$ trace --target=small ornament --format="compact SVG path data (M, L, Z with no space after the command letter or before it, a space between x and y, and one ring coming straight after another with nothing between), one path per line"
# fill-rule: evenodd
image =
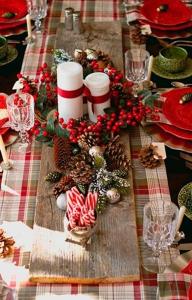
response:
M66 193L61 193L57 198L56 202L59 209L64 210L68 209L67 208L67 197Z
M118 202L119 200L120 202L120 194L116 188L110 188L112 189L108 190L106 194L108 198L108 201L113 204L114 203Z
M62 173L56 171L52 172L48 173L49 174L45 177L45 181L50 181L48 182L54 183L58 182L61 178L62 177Z
M169 7L168 4L163 4L161 5L157 8L157 12L166 12L167 11Z
M99 146L94 146L89 149L89 154L93 157L98 156L96 155L102 156L103 154L103 148Z
M72 150L72 154L75 155L79 154L81 151L80 147L78 145L74 145L76 146L73 146Z
M179 102L181 104L187 103L188 102L192 100L192 93L188 93L184 95L183 95Z
M157 150L157 147L151 144L148 146L143 147L140 151L139 157L140 161L144 167L149 168L154 168L158 167L161 163L162 159L162 156L159 155L156 150Z
M90 60L97 60L98 59L98 55L96 50L92 49L86 49L85 52L87 55L87 59Z

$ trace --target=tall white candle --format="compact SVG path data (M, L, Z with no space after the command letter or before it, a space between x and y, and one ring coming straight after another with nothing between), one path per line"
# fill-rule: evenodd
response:
M150 81L151 77L152 70L153 60L153 56L151 55L149 59L148 71L147 76L147 81Z
M62 91L67 92L65 91L72 92L72 93L81 89L83 85L83 69L81 65L75 62L65 62L60 64L59 64L57 68L57 82L58 90L61 90L61 92L58 92L58 108L59 116L63 118L64 118L65 123L66 122L71 118L77 119L83 116L83 94L82 96L83 91L77 94L79 94L79 95L75 97L69 97L69 98L62 95Z
M109 91L110 87L110 82L109 77L107 74L100 72L96 72L89 75L85 78L84 83L88 88L89 89L92 96L94 97L106 95ZM104 103L92 104L89 100L88 103L88 109L89 119L93 122L97 122L97 116L99 115L103 115L104 113L104 109L110 107L110 98L108 97L107 101L103 102ZM94 108L94 112L92 108L92 106Z
M177 225L176 230L176 232L179 231L180 227L182 223L183 219L186 209L186 207L185 206L181 206L179 212Z
M2 156L4 164L8 164L9 160L8 161L8 156L6 151L4 143L1 134L0 137L0 149Z
M28 38L31 38L32 36L32 30L31 23L31 19L29 14L26 15L27 30L28 34Z

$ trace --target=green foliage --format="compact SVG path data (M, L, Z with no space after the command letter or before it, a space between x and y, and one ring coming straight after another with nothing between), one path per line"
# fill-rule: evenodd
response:
M144 90L140 92L140 95L143 96L142 103L143 101L143 104L152 108L154 107L154 102L157 98L158 100L159 95L158 93L156 94L152 94L152 92L148 90Z
M87 186L82 184L77 184L77 187L81 194L82 193L84 195L88 194L87 193L87 189L88 190Z
M59 127L61 126L57 124L57 126L55 128L55 134L59 137L64 137L68 138L69 136L69 131L67 129Z

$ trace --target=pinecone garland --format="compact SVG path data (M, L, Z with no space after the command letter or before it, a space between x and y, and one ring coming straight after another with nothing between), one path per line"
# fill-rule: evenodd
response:
M72 152L72 148L69 139L64 137L57 137L57 135L54 139L54 156L55 164L58 170L65 171L67 168Z
M70 175L75 183L80 184L89 184L91 183L94 170L92 169L90 165L86 164L85 160L80 162L77 162L75 166L71 172L70 171Z
M75 184L71 177L69 176L63 176L59 182L55 185L53 189L53 193L56 197L56 198L62 193L64 193L69 190L74 186L75 186Z
M0 258L3 258L8 256L12 254L13 252L13 246L15 243L15 242L12 237L7 237L5 234L4 230L2 229L0 229Z
M129 160L125 153L123 144L119 143L118 140L119 137L117 136L110 141L106 147L104 154L104 158L105 157L107 162L107 166L109 170L123 169L128 171L131 165Z
M99 143L99 139L97 135L95 133L91 132L86 132L84 133L80 136L78 140L78 144L81 148L82 149L88 152L91 147L94 146L98 145Z
M45 181L49 181L49 182L53 183L57 182L61 179L62 173L55 171L53 172L48 173L46 177L45 176Z
M141 45L141 44L145 44L146 42L146 36L141 33L141 28L138 26L137 26L132 29L131 30L130 34L130 38L134 44Z
M148 146L143 147L140 151L139 156L140 161L144 167L149 168L155 168L159 166L161 164L162 158L156 151L156 148L158 147L155 147L151 144Z

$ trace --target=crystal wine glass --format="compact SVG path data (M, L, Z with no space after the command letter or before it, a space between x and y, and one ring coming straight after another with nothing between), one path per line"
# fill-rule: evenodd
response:
M19 131L20 138L19 149L20 152L26 151L29 144L29 136L27 132L27 131L33 127L34 123L34 100L32 95L25 93L15 93L10 95L7 99L7 108L9 119L9 123L10 127L16 131Z
M128 50L125 53L125 73L126 79L133 82L134 83L133 90L135 96L137 96L137 91L139 87L139 84L147 79L150 55L149 52L144 49L140 48L136 48Z
M161 252L167 250L169 246L173 243L175 237L177 224L178 214L178 210L177 206L173 203L169 201L159 200L152 200L144 206L143 225L143 239L146 244L152 249L152 255L144 260L143 263L144 268L152 272L158 273L164 270L162 269L166 267L165 263L162 267L162 262L160 262L160 256Z
M47 14L47 0L27 0L28 7L28 11L31 18L31 19L35 20L35 28L36 33L41 33L41 19L45 18Z

